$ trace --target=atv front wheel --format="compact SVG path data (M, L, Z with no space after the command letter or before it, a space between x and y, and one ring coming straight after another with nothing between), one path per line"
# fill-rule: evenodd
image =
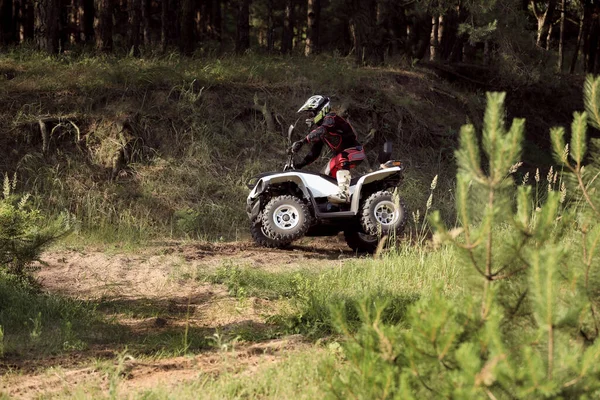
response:
M374 235L370 235L354 230L345 230L344 233L345 240L347 244L354 252L361 253L374 253L377 249L379 242L379 238Z
M284 248L290 245L291 241L288 241L273 239L268 236L265 231L262 224L262 218L259 216L256 221L251 224L250 228L250 232L254 240L258 245L269 248Z
M368 197L365 201L361 211L361 224L365 232L375 236L379 235L400 234L403 232L406 221L406 208L401 198L394 198L393 194L387 191L379 191Z
M304 202L297 197L289 195L275 197L268 202L263 211L262 220L262 224L265 235L273 240L281 242L289 243L300 238L305 235L310 226L311 217L308 208Z

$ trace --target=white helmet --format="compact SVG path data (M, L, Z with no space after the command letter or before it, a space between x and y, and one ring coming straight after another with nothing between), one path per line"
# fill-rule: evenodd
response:
M323 119L325 115L331 111L330 100L329 98L324 96L319 95L315 95L310 97L298 111L298 113L306 111L310 111L314 112L314 116L313 123L316 124L320 123Z

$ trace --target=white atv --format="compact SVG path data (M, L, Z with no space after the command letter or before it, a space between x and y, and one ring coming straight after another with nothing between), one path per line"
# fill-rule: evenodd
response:
M331 204L327 198L339 191L336 179L324 174L294 170L293 154L290 156L283 172L264 173L251 179L247 184L251 191L248 197L246 210L251 222L251 234L257 244L267 247L285 247L304 236L336 236L339 232L343 232L348 246L357 252L374 252L377 248L380 236L402 234L406 220L406 208L401 199L393 193L402 180L402 167L399 161L390 161L391 153L391 144L387 142L380 156L381 169L352 179L350 186L350 204ZM288 130L288 141L290 144L294 125Z

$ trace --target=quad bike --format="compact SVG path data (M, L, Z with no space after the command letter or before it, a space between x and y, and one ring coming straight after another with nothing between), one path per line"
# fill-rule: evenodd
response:
M406 207L400 198L393 191L401 183L403 167L400 162L391 160L391 143L386 143L379 157L380 169L352 179L350 186L350 203L341 205L329 203L327 197L338 192L337 180L324 174L294 170L294 155L290 154L283 172L274 172L264 173L250 179L247 185L251 191L248 197L246 210L251 222L251 234L257 244L267 247L285 247L304 236L336 236L343 231L347 245L357 252L374 252L377 248L380 237L402 233L406 220ZM290 144L294 128L294 124L289 128L287 138Z

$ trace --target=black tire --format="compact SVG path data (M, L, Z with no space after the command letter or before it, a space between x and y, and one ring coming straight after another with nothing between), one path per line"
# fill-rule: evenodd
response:
M300 238L305 235L309 228L311 223L311 216L307 206L300 198L290 195L285 195L272 198L265 207L262 213L262 224L264 232L267 236L273 240L285 243L289 243Z
M394 195L387 191L379 191L369 196L364 203L361 212L360 220L365 233L376 236L381 235L400 235L403 231L407 218L406 207L402 199L394 199ZM382 223L385 219L386 223Z
M361 253L367 253L371 254L375 252L379 244L379 238L376 236L370 235L354 230L345 230L344 233L345 240L347 244L354 252Z
M250 228L250 232L255 243L263 247L272 248L283 248L288 247L291 243L291 241L287 242L270 238L265 232L262 225L262 219L259 215L259 218L255 222L251 224Z

